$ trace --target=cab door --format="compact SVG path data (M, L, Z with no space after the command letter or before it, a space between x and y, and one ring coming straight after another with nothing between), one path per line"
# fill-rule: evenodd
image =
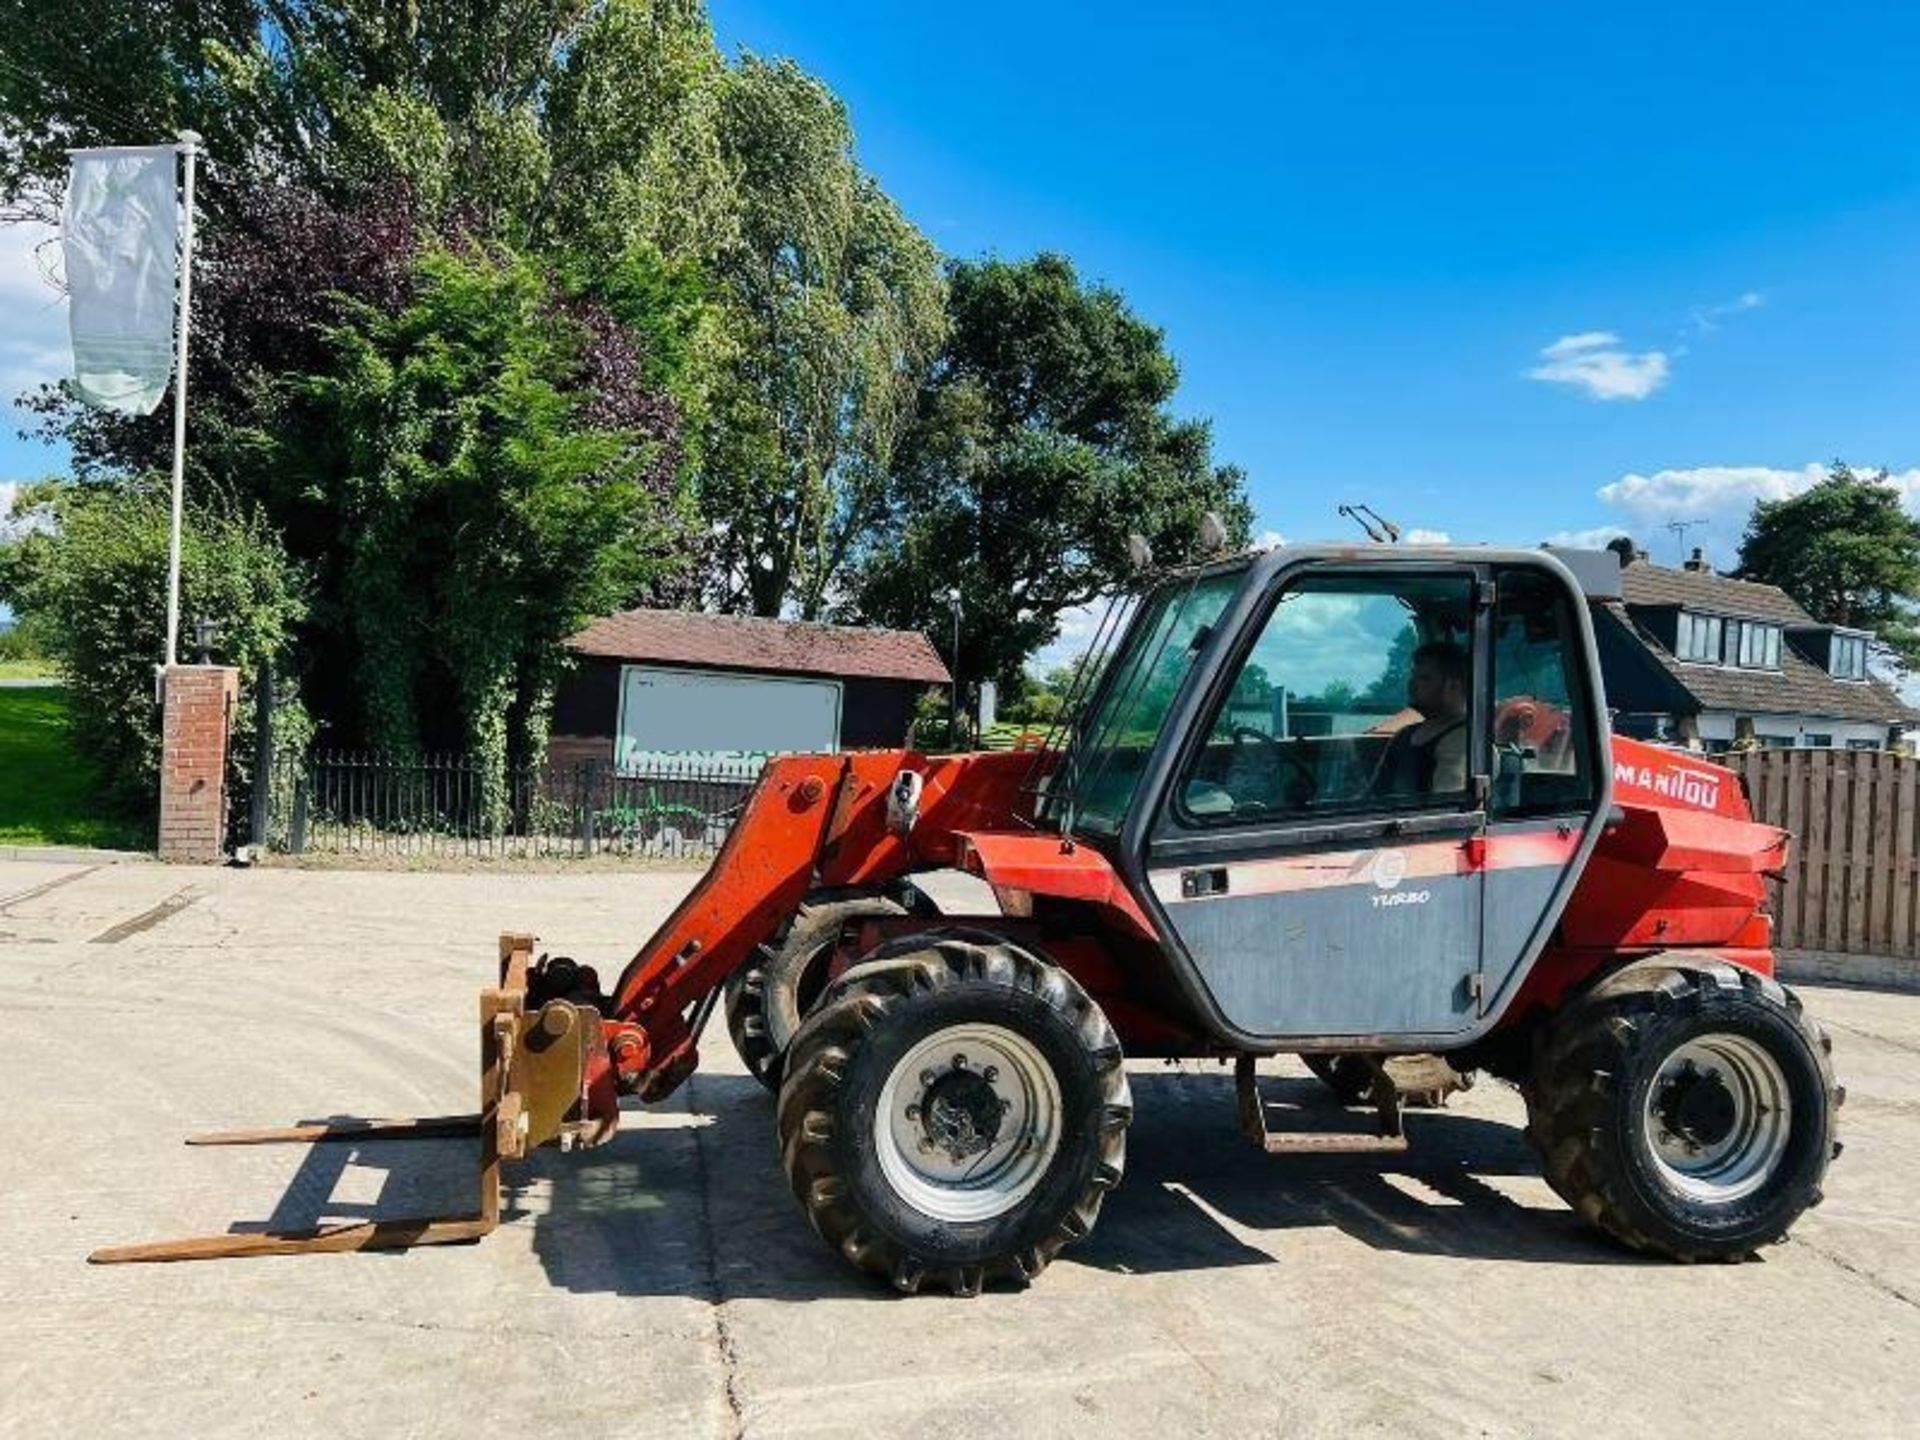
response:
M1246 1035L1289 1039L1449 1035L1471 1028L1479 1012L1488 761L1488 572L1475 564L1373 564L1357 570L1320 563L1282 574L1246 632L1248 639L1221 667L1166 789L1146 850L1147 882L1191 968L1230 1027Z

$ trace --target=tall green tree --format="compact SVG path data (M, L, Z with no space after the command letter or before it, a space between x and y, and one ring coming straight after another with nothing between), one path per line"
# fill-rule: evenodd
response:
M957 591L962 615L960 655L947 657L965 676L1015 682L1025 658L1057 637L1062 613L1122 584L1129 574L1128 535L1145 535L1162 564L1193 554L1202 517L1212 510L1226 523L1230 541L1244 544L1251 518L1239 470L1213 462L1208 424L1171 414L1179 373L1161 331L1141 319L1111 287L1084 283L1064 256L1046 253L1025 261L960 261L949 266L951 332L918 395L914 419L894 458L884 511L862 551L844 610L871 621L925 630L944 651L950 649L951 595Z
M622 605L678 555L680 524L672 492L671 431L659 435L619 405L623 392L594 383L596 369L642 363L607 338L624 334L604 301L560 293L542 265L502 247L424 253L411 300L395 315L360 306L329 333L334 359L325 370L287 380L266 428L253 438L267 465L329 517L335 552L315 559L328 567L335 647L347 660L346 673L315 678L359 707L363 736L387 751L462 748L483 766L487 799L498 819L507 767L542 754L554 690L566 661L565 638L590 619Z
M724 69L700 0L468 0L460 5L367 0L95 0L80 8L59 0L0 0L0 204L52 217L71 145L158 143L184 127L201 132L223 182L206 186L201 205L215 223L247 189L266 183L297 184L335 203L353 203L368 188L404 182L432 216L450 208L517 241L564 235L590 219L594 239L714 246L732 225L717 160L717 84Z
M189 492L235 495L271 525L314 576L313 604L300 632L305 687L335 744L473 746L489 759L536 757L566 631L607 608L685 595L686 555L704 532L687 505L720 317L705 275L738 234L738 202L719 158L718 115L725 68L698 0L483 0L463 6L398 6L378 0L110 0L78 10L44 0L0 0L0 206L47 214L64 177L66 145L163 139L184 125L203 132L213 160L202 181ZM83 410L57 390L37 398L47 437L68 443L78 475L107 488L138 487L169 450L167 415L129 419Z
M943 285L936 251L853 159L851 128L843 105L826 87L790 63L746 57L727 78L720 121L724 155L738 186L740 240L717 261L726 347L700 489L702 509L714 529L713 597L721 608L771 616L790 606L807 619L820 617L859 541L882 512L894 449L913 413L916 384L944 334Z
M1797 497L1756 503L1739 551L1738 577L1778 585L1819 622L1873 631L1885 658L1906 669L1920 663L1920 628L1916 628L1916 600L1920 598L1920 522L1904 510L1899 492L1887 483L1886 471L1863 476L1837 461L1825 478Z

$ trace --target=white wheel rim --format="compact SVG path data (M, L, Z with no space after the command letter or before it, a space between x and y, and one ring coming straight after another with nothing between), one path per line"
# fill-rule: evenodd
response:
M1784 1154L1791 1134L1791 1100L1785 1074L1773 1056L1757 1043L1742 1036L1723 1034L1698 1037L1676 1048L1663 1061L1647 1093L1643 1116L1647 1148L1663 1181L1682 1196L1698 1202L1726 1204L1749 1196L1769 1181ZM1677 1099L1687 1086L1704 1082L1723 1092L1713 1097L1713 1124L1703 1133L1677 1123Z
M1058 1083L1050 1064L1030 1041L1006 1028L979 1023L947 1027L918 1042L889 1072L873 1122L875 1144L883 1175L898 1196L920 1213L947 1223L990 1220L1014 1208L1035 1189L1060 1146L1062 1105ZM997 1122L988 1116L989 1104L998 1110Z

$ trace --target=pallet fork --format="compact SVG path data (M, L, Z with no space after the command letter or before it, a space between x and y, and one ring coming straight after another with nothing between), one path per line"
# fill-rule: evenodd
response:
M477 1137L480 1143L478 1210L467 1214L386 1219L266 1233L234 1233L106 1247L87 1257L95 1264L171 1262L204 1259L403 1248L477 1240L495 1229L501 1220L501 1165L545 1144L595 1143L612 1121L590 1118L588 1090L592 1050L601 1043L601 1014L591 1006L553 998L529 1011L528 976L535 941L529 935L507 934L500 938L500 983L480 993L481 1107L478 1114L379 1120L352 1120L278 1128L209 1132L187 1137L188 1145L320 1144L361 1141Z

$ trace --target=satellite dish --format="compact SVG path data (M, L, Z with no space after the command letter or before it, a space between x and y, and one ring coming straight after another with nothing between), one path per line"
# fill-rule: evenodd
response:
M1152 564L1152 550L1145 537L1137 533L1130 533L1127 540L1127 549L1130 562L1135 571L1145 571Z
M1216 553L1225 547L1228 538L1226 528L1220 517L1212 511L1207 511L1202 517L1198 531L1199 546L1203 553L1210 554Z

